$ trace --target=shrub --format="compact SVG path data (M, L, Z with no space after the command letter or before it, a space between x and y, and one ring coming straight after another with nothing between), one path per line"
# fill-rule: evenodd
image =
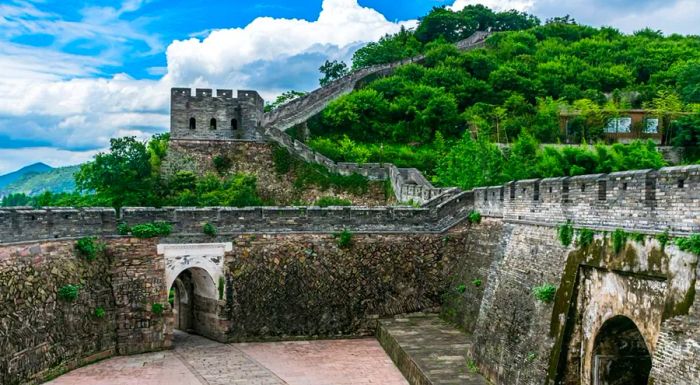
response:
M634 232L629 234L631 240L632 239L634 241L643 245L645 244L645 235L637 232Z
M480 287L482 284L482 280L480 279L474 279L472 282L472 284L476 287Z
M469 223L475 224L479 224L480 223L482 218L480 213L478 211L472 210L468 215L468 219Z
M75 245L77 251L89 261L93 260L97 257L98 253L102 252L104 248L104 245L95 241L94 237L85 237L78 240Z
M136 225L130 228L130 231L133 236L139 238L153 238L159 236L166 236L170 234L172 230L172 226L170 223L162 221L155 221L155 222Z
M577 243L579 247L586 247L593 243L595 232L589 229L581 229L578 233L578 238Z
M667 229L662 233L657 235L656 238L658 241L660 245L662 250L664 250L666 245L667 245L670 240L670 238L668 229Z
M700 234L693 234L686 238L680 238L676 239L675 243L679 248L680 250L693 253L700 256Z
M472 360L467 360L467 368L469 372L475 374L479 372L479 370L477 364Z
M536 299L540 301L545 303L549 303L553 301L557 290L556 286L549 284L543 284L545 285L538 286L533 288L533 294Z
M455 290L460 293L464 293L466 290L466 285L464 284L459 284L461 285L457 286Z
M126 223L119 223L117 226L117 230L118 234L123 235L128 235L131 229L130 228Z
M221 300L224 298L225 280L223 276L221 277L219 277L218 284L218 290L219 300Z
M352 243L353 234L349 231L345 229L341 232L333 235L336 237L338 246L341 248L345 248L349 247Z
M213 163L214 167L219 175L222 175L229 171L232 166L232 161L228 156L224 155L218 155L213 158Z
M320 207L339 206L351 206L352 202L349 200L341 198L330 196L325 196L316 200L315 205Z
M164 310L164 306L162 304L158 303L153 303L151 307L151 312L157 315L158 315L162 314Z
M217 235L218 231L216 227L210 223L209 224L208 222L203 225L203 233L205 234L213 237Z
M628 234L623 230L618 228L612 233L613 249L615 253L619 253L624 247L628 238L629 234Z
M275 171L279 174L286 174L290 172L293 166L294 160L291 154L285 149L281 147L275 147L273 154L273 160L275 167Z
M568 221L564 224L560 225L558 228L558 236L560 241L563 246L567 247L572 244L574 232L572 224L570 220L566 220Z
M68 302L73 302L78 296L80 285L75 285L69 284L62 287L58 290L58 297Z
M96 318L100 319L105 317L106 313L103 307L96 307L93 313Z

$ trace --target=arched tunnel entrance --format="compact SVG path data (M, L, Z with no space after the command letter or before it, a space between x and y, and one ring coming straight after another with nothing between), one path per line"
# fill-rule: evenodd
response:
M594 343L593 357L592 380L592 385L647 385L652 364L651 357L643 336L633 321L625 316L616 316L606 321L600 329Z
M173 310L174 324L175 329L204 336L217 340L220 334L218 313L219 307L217 286L209 273L202 268L192 267L181 272L175 279L170 290L170 299Z

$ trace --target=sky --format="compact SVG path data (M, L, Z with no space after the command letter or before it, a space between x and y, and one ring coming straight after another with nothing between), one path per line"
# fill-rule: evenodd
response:
M258 90L267 101L289 89L308 91L318 87L318 66L328 59L349 61L353 52L364 44L399 30L401 26L414 27L418 18L436 5L459 9L469 4L481 3L497 10L516 9L534 14L542 19L569 14L581 23L598 26L610 25L629 33L649 26L667 33L700 34L700 0L286 0L229 0L223 1L161 0L103 0L90 2L71 0L1 0L0 8L0 175L38 161L57 167L81 163L108 147L111 137L134 136L144 139L169 129L169 87L199 87Z

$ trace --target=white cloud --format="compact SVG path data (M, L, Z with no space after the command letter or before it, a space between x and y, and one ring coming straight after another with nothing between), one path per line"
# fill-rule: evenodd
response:
M450 10L458 11L469 5L481 4L494 10L499 11L506 11L511 10L526 11L533 7L535 0L456 0L453 5L448 7Z
M345 59L349 56L347 48L359 42L374 41L385 34L397 32L402 25L409 27L415 26L415 20L398 23L389 22L383 15L375 10L358 5L357 0L324 0L318 20L312 21L297 19L276 19L268 17L257 18L244 28L238 28L215 30L202 40L195 38L174 42L167 48L168 70L167 78L174 84L219 85L240 88L252 88L259 89L263 81L256 76L255 66L262 66L270 62L282 62L303 55L307 56L316 68L320 65L319 56ZM270 91L263 88L261 92Z
M51 49L26 48L12 43L0 43L0 84L5 96L0 100L0 136L23 142L49 143L58 148L70 150L107 147L110 137L129 135L145 138L154 132L168 130L169 87L174 86L210 86L214 88L255 89L268 99L290 88L309 90L316 87L319 65L326 59L348 59L361 44L399 30L402 25L413 27L416 21L390 22L378 11L358 5L357 0L324 0L321 13L316 21L259 17L243 28L213 30L205 37L172 42L167 49L167 72L162 68L150 69L166 73L160 80L140 80L121 74L108 78L97 78L100 66L113 63L113 57L103 56L95 58L67 54ZM117 27L125 39L141 39L142 35L115 22L121 13L140 7L141 1L124 2L121 8L95 8L83 10L85 25L54 25L47 22L53 15L43 15L35 7L24 8L32 15L31 22L25 23L27 16L14 8L0 8L0 20L13 23L23 23L23 27L34 31L63 29L62 36L89 36L102 33L100 21ZM15 160L25 157L25 163L50 160L51 154L61 150L22 150L1 150L0 174L19 163ZM0 147L14 147L0 143Z
M68 166L83 163L91 159L99 150L81 151L73 151L63 150L51 147L32 147L30 148L4 149L0 149L0 175L17 170L29 164L40 161L54 167Z

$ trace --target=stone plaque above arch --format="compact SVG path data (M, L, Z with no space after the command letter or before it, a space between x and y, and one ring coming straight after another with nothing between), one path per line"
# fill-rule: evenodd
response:
M172 286L176 278L184 271L188 269L195 268L201 269L207 272L212 280L213 285L201 285L197 294L214 299L218 298L218 287L220 278L224 276L224 254L232 250L232 242L224 243L188 244L157 244L157 253L164 256L165 260L165 280L168 289Z

